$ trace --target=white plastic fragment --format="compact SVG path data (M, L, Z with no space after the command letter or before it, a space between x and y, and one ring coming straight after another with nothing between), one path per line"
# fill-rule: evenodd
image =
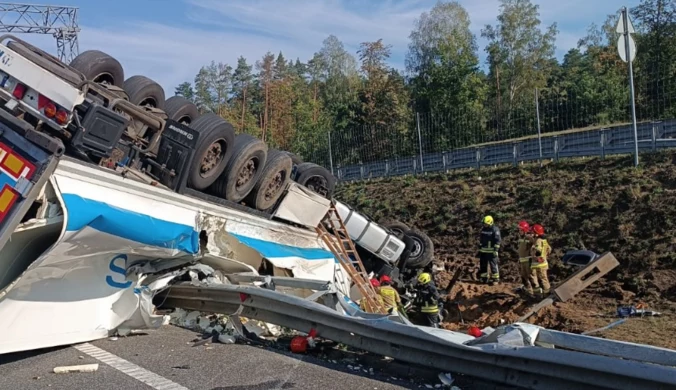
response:
M165 315L163 316L162 325L164 326L169 325L171 321L171 315Z
M225 334L220 334L218 337L218 341L224 344L231 344L235 343L236 340L234 336Z
M200 329L205 330L210 327L211 321L206 317L199 317L197 324Z
M439 380L445 385L450 386L453 384L454 380L454 379L450 373L442 373L438 374L438 376Z
M64 366L55 367L52 372L59 374L63 373L78 372L93 372L98 370L100 364L88 364L84 365Z

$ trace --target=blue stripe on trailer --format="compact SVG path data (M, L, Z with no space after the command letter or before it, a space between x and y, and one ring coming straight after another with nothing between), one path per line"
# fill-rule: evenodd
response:
M264 258L274 258L297 257L309 260L325 260L332 259L336 261L334 255L330 252L321 248L301 248L272 242L231 233L229 233L242 243L260 253Z
M180 250L188 253L195 254L199 252L199 233L191 226L166 221L110 205L106 203L84 198L73 194L63 194L62 197L68 214L66 231L78 231L87 226L105 233L144 244L157 247Z

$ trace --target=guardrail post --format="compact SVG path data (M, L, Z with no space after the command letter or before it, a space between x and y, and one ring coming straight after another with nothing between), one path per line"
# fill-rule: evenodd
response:
M364 178L364 168L362 163L361 162L359 163L360 169L360 179L363 180Z
M414 158L412 158L413 166L413 174L419 173L417 171L417 160L414 156Z
M653 121L652 126L652 136L651 134L652 140L651 138L652 144L652 151L655 152L657 148L656 146L657 132L657 123L661 123L657 121Z
M446 167L447 165L447 158L446 160L447 152L445 151L443 152L442 153L442 169L443 171L447 171Z
M389 160L385 160L385 167L384 176L389 176Z
M605 158L605 138L606 136L605 129L601 129L599 130L600 134L600 156L601 160L604 160Z
M514 143L513 146L513 158L514 166L517 167L518 165L518 148L516 143Z
M554 161L557 162L559 161L559 143L558 136L555 136L553 137L554 141Z
M481 149L477 148L476 151L476 157L477 169L480 169L481 165L481 161L480 163L481 157Z

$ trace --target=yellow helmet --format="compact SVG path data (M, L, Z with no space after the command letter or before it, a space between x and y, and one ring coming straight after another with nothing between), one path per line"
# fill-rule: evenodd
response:
M421 273L418 277L418 282L422 284L426 284L430 283L431 279L431 275L428 273Z
M492 216L488 215L484 217L482 221L483 223L490 226L493 225L494 221Z

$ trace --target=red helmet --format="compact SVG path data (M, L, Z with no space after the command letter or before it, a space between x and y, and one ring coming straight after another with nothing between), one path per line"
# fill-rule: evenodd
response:
M545 234L545 230L543 226L538 224L534 224L532 228L533 232L537 235L540 236Z
M369 280L371 281L370 282L373 287L378 287L380 286L380 282L377 279L373 278Z
M518 223L519 230L523 232L524 233L528 233L530 230L530 225L524 220L523 220Z
M380 283L390 283L392 282L391 278L387 275L384 275L380 277Z

